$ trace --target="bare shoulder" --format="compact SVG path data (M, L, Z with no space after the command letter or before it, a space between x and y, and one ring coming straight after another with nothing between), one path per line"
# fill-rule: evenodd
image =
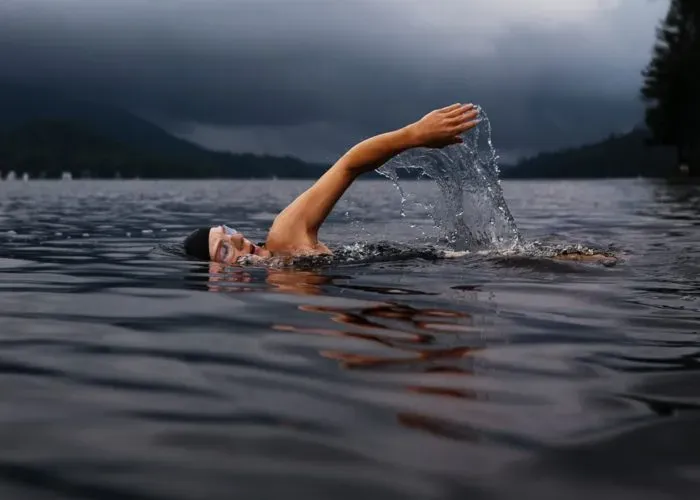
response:
M327 246L320 242L312 235L307 232L300 229L295 231L288 226L279 229L272 228L269 233L266 241L265 248L274 254L279 256L286 255L291 256L308 255L333 254Z

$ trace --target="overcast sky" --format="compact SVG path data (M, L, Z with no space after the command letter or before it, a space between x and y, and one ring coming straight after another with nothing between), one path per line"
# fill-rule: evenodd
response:
M413 121L432 108L459 101L480 103L491 117L495 145L504 158L579 143L628 129L641 120L642 108L638 96L640 72L649 60L655 28L668 7L668 0L0 0L0 79L42 85L119 106L148 117L178 134L217 149L296 155L309 160L331 160L362 137Z

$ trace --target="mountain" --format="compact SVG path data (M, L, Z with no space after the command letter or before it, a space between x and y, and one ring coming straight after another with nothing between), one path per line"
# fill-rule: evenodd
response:
M293 157L274 157L209 151L196 144L177 138L158 126L121 109L88 101L65 97L49 91L0 83L0 171L26 172L34 177L57 177L64 171L70 171L77 176L86 175L109 178L117 176L152 178L249 178L253 177L316 178L327 166L307 163ZM502 178L594 178L617 177L666 177L675 173L675 155L667 149L648 147L649 133L642 129L637 129L627 134L614 135L600 142L560 151L543 153L519 162L516 166L502 168Z
M326 166L307 163L293 157L274 157L209 151L196 144L177 138L158 126L121 109L92 102L63 96L54 92L0 83L0 170L26 171L31 175L55 176L59 167L72 172L90 170L91 176L110 177L116 173L147 178L152 177L317 177ZM92 158L96 163L90 169L86 158Z
M0 135L0 170L7 172L12 170L18 173L28 173L31 177L50 178L60 177L63 172L72 172L78 177L96 177L111 178L123 176L134 177L140 176L153 177L182 176L180 170L187 165L174 160L169 157L147 152L95 133L83 122L63 120L50 120L46 119L27 122Z
M0 84L0 130L7 130L32 121L43 120L66 120L83 123L96 133L115 140L153 152L159 152L171 154L198 154L206 151L203 148L173 136L161 128L124 110L88 101L74 99L49 91L6 84Z
M675 174L676 159L673 151L666 148L652 147L648 145L650 134L645 129L636 129L629 133L620 135L612 135L603 141L574 148L553 152L542 153L538 155L521 161L514 166L502 168L501 177L506 178L607 178L644 177L667 177Z

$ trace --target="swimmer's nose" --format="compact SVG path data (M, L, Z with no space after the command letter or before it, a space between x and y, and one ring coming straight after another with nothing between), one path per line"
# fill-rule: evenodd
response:
M245 246L245 239L239 234L237 234L230 237L230 240L233 245L235 249L239 251L244 250Z

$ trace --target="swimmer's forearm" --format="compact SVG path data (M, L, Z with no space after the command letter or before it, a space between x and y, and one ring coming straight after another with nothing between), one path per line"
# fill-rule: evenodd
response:
M411 148L421 146L417 136L410 125L409 126L390 132L385 133L372 137L361 142L352 148L342 157L338 161L333 168L345 170L354 177L378 168L395 156Z
M345 170L355 177L380 167L390 159L406 150L416 147L424 147L439 148L462 142L461 134L475 127L478 123L478 109L471 104L455 104L444 108L432 111L418 121L400 129L373 137L362 142L352 148L334 165L333 169L340 168Z

